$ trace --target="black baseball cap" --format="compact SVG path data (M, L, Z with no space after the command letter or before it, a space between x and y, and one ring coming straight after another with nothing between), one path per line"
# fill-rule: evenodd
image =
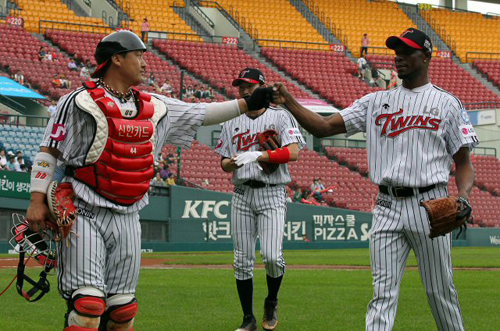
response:
M239 86L241 82L245 82L253 84L261 84L261 85L265 84L265 77L261 71L257 69L253 68L244 68L246 69L242 70L238 76L232 83L233 86Z
M408 46L415 49L419 49L425 51L432 51L432 43L429 37L423 32L417 29L413 28L409 28L403 32L400 36L393 36L389 37L386 41L386 46L391 49L395 49L401 42Z

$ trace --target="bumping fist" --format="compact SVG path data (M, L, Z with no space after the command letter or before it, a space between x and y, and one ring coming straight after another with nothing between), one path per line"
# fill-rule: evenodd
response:
M284 104L287 100L288 96L290 95L285 86L281 83L277 83L273 85L272 103L277 104Z
M244 99L247 104L248 110L251 111L255 110L259 110L263 108L268 108L272 100L273 92L273 88L269 87L259 87L249 96L245 97Z

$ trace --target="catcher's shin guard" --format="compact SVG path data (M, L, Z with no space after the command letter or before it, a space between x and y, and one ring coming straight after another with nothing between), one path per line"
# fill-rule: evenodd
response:
M62 330L65 331L98 331L98 329L96 328L86 328L73 325L68 327L67 327Z
M133 294L116 294L109 297L106 301L108 308L102 319L99 327L99 331L133 331L133 326L134 318L137 313L137 301Z
M70 300L68 300L68 312L66 315L66 326L69 327L73 326L80 327L84 329L88 329L95 330L99 327L101 316L105 312L106 306L104 293L98 289L91 287L84 287L74 292Z

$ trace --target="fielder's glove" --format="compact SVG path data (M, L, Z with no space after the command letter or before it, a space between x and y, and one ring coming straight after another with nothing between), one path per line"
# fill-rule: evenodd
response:
M257 134L257 139L260 146L260 150L270 151L278 149L281 147L278 138L278 133L274 130L271 129ZM269 175L277 170L279 166L279 164L264 162L259 160L259 163L264 172Z
M74 198L74 194L71 183L64 183L58 184L58 181L53 181L49 186L47 195L47 199L49 210L53 219L49 224L55 234L54 239L56 241L60 241L67 238L71 231L73 225L76 219L76 210L73 202Z
M420 203L425 209L427 211L430 223L430 232L429 237L434 238L439 236L443 236L457 228L460 228L460 232L466 227L467 223L474 223L471 215L472 209L467 199L461 197L451 196L449 197L424 201Z

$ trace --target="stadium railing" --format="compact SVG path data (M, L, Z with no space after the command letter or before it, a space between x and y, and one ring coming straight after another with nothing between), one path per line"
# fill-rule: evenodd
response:
M479 52L478 52L467 52L466 55L466 62L471 62L478 59L485 60L500 60L500 53Z
M326 138L322 138L322 150L326 147L334 147L355 148L362 148L360 149L366 148L366 140L346 139Z
M0 114L0 123L18 126L25 126L42 127L46 127L50 118L41 116L29 115L24 115L4 114Z
M39 20L39 33L41 34L45 32L45 29L60 30L81 32L102 33L111 32L111 28L106 26L77 23L74 23L61 21L43 20Z
M163 40L189 41L194 41L189 39L189 37L196 37L205 38L204 44L212 44L210 43L218 44L222 43L223 38L226 38L226 36L210 35L203 35L187 33L183 33L166 31L148 31L148 40L160 39ZM240 47L241 43L240 38L236 38L238 43L233 45ZM209 39L209 41L206 40Z
M332 19L323 12L321 10L319 6L315 4L313 0L302 0L302 1L308 8L321 22L330 32L332 34L344 45L348 45L348 37L343 32L341 28L336 26ZM292 3L300 1L300 0L292 0Z
M262 47L266 47L285 48L285 49L290 48L294 49L295 48L299 49L316 50L321 50L325 51L330 49L330 44L328 43L309 42L289 40L269 39L254 39L254 51L256 48L257 44ZM345 47L343 52L346 52ZM296 45L296 47L293 46Z

